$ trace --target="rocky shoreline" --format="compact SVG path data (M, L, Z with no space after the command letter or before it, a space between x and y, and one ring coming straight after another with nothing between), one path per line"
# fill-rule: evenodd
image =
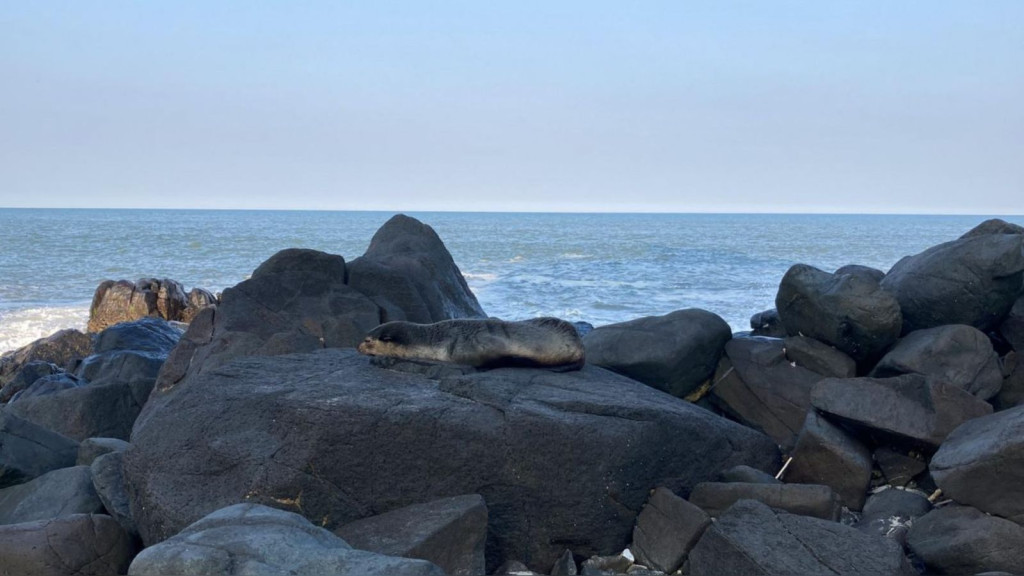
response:
M960 237L899 261L888 273L852 264L832 273L797 263L781 279L774 309L753 315L750 333L735 333L713 312L691 309L596 328L581 326L588 364L578 372L504 368L486 371L429 362L371 360L352 349L370 329L391 319L419 322L486 316L442 242L429 226L399 214L378 230L365 254L353 260L312 250L284 249L219 296L166 279L103 282L95 291L88 334L65 330L0 358L0 574L459 574L1024 574L1024 350L1024 227L988 220Z

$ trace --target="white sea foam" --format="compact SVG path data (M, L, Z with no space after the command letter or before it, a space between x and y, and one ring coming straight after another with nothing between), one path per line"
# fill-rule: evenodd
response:
M497 274L491 273L471 273L465 272L461 275L468 281L482 281L487 282L496 280L498 278Z
M68 328L74 328L84 330L88 320L88 306L73 306L43 307L7 310L0 310L0 353L19 348L37 339L48 336L57 331Z

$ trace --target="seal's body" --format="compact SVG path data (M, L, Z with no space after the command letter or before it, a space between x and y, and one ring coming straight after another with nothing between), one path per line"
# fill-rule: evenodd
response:
M388 322L372 330L357 348L360 353L376 356L449 362L483 368L493 368L507 366L527 366L553 368L567 370L583 368L585 356L582 342L574 326L566 321L547 317L515 322L507 322L495 319L460 319L443 321L432 324L419 324L402 321Z

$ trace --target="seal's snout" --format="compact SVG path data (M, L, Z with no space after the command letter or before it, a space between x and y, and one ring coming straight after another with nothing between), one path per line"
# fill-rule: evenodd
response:
M362 354L369 355L373 355L373 339L370 337L366 337L357 347L357 351Z

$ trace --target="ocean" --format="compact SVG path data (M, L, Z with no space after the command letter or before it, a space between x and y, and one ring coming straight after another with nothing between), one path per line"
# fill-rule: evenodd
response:
M887 270L902 257L955 238L984 220L985 216L669 214L409 213L437 230L488 315L511 320L547 315L602 325L695 306L721 315L735 331L748 330L750 315L772 307L779 280L793 263L805 263L830 271L846 264L861 264ZM160 210L0 209L0 353L67 327L84 329L93 292L103 279L174 278L187 286L219 291L243 281L264 260L283 248L304 247L340 254L350 261L364 252L373 234L393 213L379 212ZM1024 216L1002 218L1024 225Z

